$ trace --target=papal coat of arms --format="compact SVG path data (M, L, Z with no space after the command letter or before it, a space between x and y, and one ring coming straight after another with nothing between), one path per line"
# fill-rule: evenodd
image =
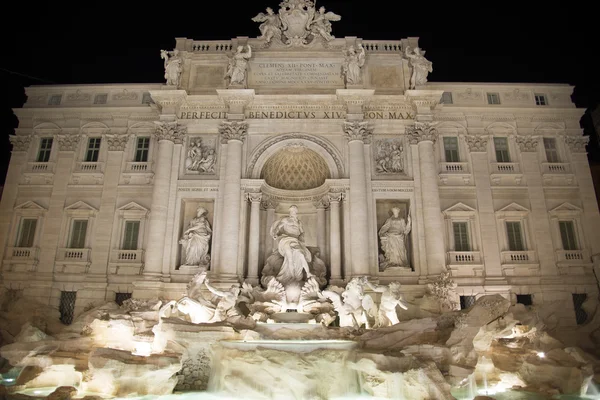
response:
M325 12L324 6L317 10L314 2L309 0L286 0L280 3L280 8L278 14L275 14L271 8L267 8L266 13L260 13L252 19L255 22L261 22L260 29L261 35L257 38L265 41L265 45L270 45L273 40L278 41L288 46L305 46L320 38L327 43L335 38L331 33L331 21L339 21L342 17L332 12Z

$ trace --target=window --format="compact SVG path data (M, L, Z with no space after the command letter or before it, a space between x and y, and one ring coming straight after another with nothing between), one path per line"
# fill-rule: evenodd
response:
M554 138L543 138L544 147L546 155L547 162L552 163L557 163L561 161L559 161L558 152L556 146L556 139Z
M85 161L88 162L97 162L99 154L101 142L101 138L89 138L85 157Z
M68 325L72 323L74 316L76 297L77 291L61 291L60 304L59 308L60 314L60 320L63 324Z
M578 250L578 247L575 234L575 230L573 221L559 221L559 226L562 244L564 250Z
M454 244L454 251L471 251L471 247L469 241L468 230L468 226L467 222L453 222Z
M471 295L469 296L460 296L460 308L463 309L467 309L474 305L476 301L476 297Z
M583 304L587 298L587 294L583 293L584 294L572 294L573 302L577 324L580 325L584 324L588 318L587 314L583 308Z
M446 162L459 162L458 143L458 137L444 137L443 142Z
M106 104L107 102L107 100L108 94L97 94L94 99L94 104Z
M58 95L53 95L49 98L48 105L60 105L60 104L62 100L62 95L60 94L56 94Z
M509 251L525 251L525 249L520 222L508 222L507 220L506 225L508 245Z
M494 137L494 144L496 155L496 161L500 163L506 162L510 162L509 150L508 145L508 141L506 137Z
M443 92L441 100L442 105L443 104L453 104L452 92Z
M142 104L154 104L154 102L152 98L150 93L148 92L144 92L143 95L142 100Z
M136 145L135 162L147 162L148 158L150 139L149 137L138 137L137 140Z
M40 146L38 151L37 162L48 162L50 158L51 150L53 142L53 138L41 138L40 142Z
M487 98L488 104L495 105L500 104L500 98L498 93L487 93Z
M535 100L537 106L544 106L548 105L546 95L544 94L534 94Z
M37 219L28 219L22 219L20 224L17 242L15 247L24 248L28 248L33 247L34 243L35 235L37 224Z
M532 299L532 295L530 294L518 294L516 295L517 299L517 304L522 304L526 306L530 306L533 304Z
M140 221L125 221L125 229L123 238L122 249L125 250L137 250L138 246L138 238L140 225Z
M120 306L122 306L124 302L125 301L132 298L132 293L124 293L119 292L115 293L115 302Z
M85 248L85 242L88 224L88 220L73 220L70 238L69 244L68 248Z

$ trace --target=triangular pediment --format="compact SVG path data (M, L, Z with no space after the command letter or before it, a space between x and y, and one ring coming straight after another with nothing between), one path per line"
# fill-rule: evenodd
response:
M82 201L79 201L65 208L66 211L84 211L97 212L98 210L90 205Z
M25 210L36 211L46 211L46 208L43 207L36 203L32 201L27 201L15 207L15 211L21 211Z
M476 209L473 208L461 202L459 202L443 211L443 213L447 214L447 213L468 212L476 212Z
M513 202L498 211L499 212L529 212L530 210L514 202Z
M132 211L143 212L145 213L149 211L148 209L142 206L135 202L131 202L123 206L118 209L120 211Z
M575 213L581 213L583 210L581 208L574 205L568 202L565 202L550 211L550 213L562 213L566 212Z

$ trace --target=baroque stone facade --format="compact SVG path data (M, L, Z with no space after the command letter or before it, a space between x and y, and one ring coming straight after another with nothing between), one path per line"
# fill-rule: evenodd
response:
M92 303L132 294L135 299L178 298L201 265L185 265L181 241L203 240L203 260L210 260L209 279L217 286L259 282L268 258L277 249L268 229L294 205L303 224L303 245L326 267L328 282L340 285L357 276L368 276L383 283L401 282L405 291L419 297L441 276L454 281L456 293L464 299L498 293L514 302L527 294L534 304L572 301L573 294L598 297L593 265L600 251L600 217L585 151L586 142L578 123L583 112L569 101L571 86L550 84L427 83L432 68L415 38L381 41L333 37L330 24L341 17L320 10L301 24L281 25L294 15L269 11L254 18L260 23L260 38L235 38L229 41L198 41L178 37L174 51L164 52L166 85L152 84L28 87L26 106L15 111L21 123L12 139L13 153L0 206L1 284L59 308L65 292L76 292L75 314ZM575 325L575 308L564 307L558 323ZM349 68L348 51L360 48L361 60ZM228 65L240 50L244 55L243 64ZM392 228L383 240L381 227L388 222ZM202 234L189 229L202 224ZM179 384L192 384L186 375Z

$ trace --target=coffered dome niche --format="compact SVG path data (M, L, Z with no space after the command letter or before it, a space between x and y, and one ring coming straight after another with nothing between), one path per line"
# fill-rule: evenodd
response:
M302 143L290 143L271 156L265 163L262 169L260 178L264 179L267 184L275 188L287 190L304 190L316 188L322 185L326 179L330 178L329 167L322 157Z

